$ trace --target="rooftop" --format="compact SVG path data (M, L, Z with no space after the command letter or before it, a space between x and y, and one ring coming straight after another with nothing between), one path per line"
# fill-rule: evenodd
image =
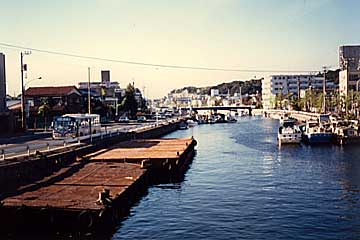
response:
M78 95L81 95L78 90L75 86L61 86L55 87L51 86L53 87L30 87L25 91L25 95L28 96L66 96L71 94L74 93Z

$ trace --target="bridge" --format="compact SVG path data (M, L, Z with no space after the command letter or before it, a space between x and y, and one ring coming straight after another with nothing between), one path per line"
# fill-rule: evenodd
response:
M248 110L249 115L251 116L252 114L252 107L250 106L203 106L203 107L181 108L183 110L190 110L190 109L194 111L205 110L215 110L213 111L222 110L236 110L241 109Z

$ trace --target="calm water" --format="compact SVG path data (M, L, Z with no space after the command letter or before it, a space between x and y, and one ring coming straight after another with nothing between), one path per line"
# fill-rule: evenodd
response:
M188 137L193 134L198 141L197 152L192 164L181 183L173 184L163 184L150 187L147 195L143 197L137 205L132 208L130 216L121 223L112 239L262 239L360 239L360 148L327 146L312 147L303 145L278 148L276 136L279 121L253 117L255 118L243 118L235 124L202 125L185 131L178 131L165 137Z

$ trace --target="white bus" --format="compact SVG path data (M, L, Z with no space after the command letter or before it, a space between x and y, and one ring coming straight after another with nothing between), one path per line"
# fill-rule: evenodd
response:
M77 137L86 135L92 134L101 133L100 115L96 114L66 114L59 117L55 117L52 124L53 130L53 138L55 139L71 137Z

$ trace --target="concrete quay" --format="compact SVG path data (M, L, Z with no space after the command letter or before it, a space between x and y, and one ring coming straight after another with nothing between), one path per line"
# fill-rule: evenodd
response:
M174 131L178 129L179 125L179 121L174 121L169 123L156 126L149 128L140 129L137 131L130 131L130 132L114 134L103 138L94 139L92 143L88 142L84 142L80 144L76 144L65 147L64 148L41 152L27 156L16 158L8 159L0 161L0 200L7 196L7 193L17 189L19 187L38 180L50 175L78 159L81 159L88 154L95 152L113 145L122 141L134 139L153 138L157 138L161 136Z
M278 119L281 117L287 116L296 119L301 122L305 122L309 120L318 120L321 114L317 113L313 113L300 111L282 110L277 110L271 109L267 110L263 109L259 111L263 116L273 118Z
M0 219L0 232L14 231L19 228L28 231L72 232L84 232L103 231L115 225L128 211L133 202L137 200L146 190L147 185L155 178L161 175L166 176L170 174L181 173L187 168L191 161L195 151L196 141L191 139L158 139L132 140L120 143L86 156L81 160L70 164L49 176L30 184L23 186L12 192L1 201L0 215L8 217Z

